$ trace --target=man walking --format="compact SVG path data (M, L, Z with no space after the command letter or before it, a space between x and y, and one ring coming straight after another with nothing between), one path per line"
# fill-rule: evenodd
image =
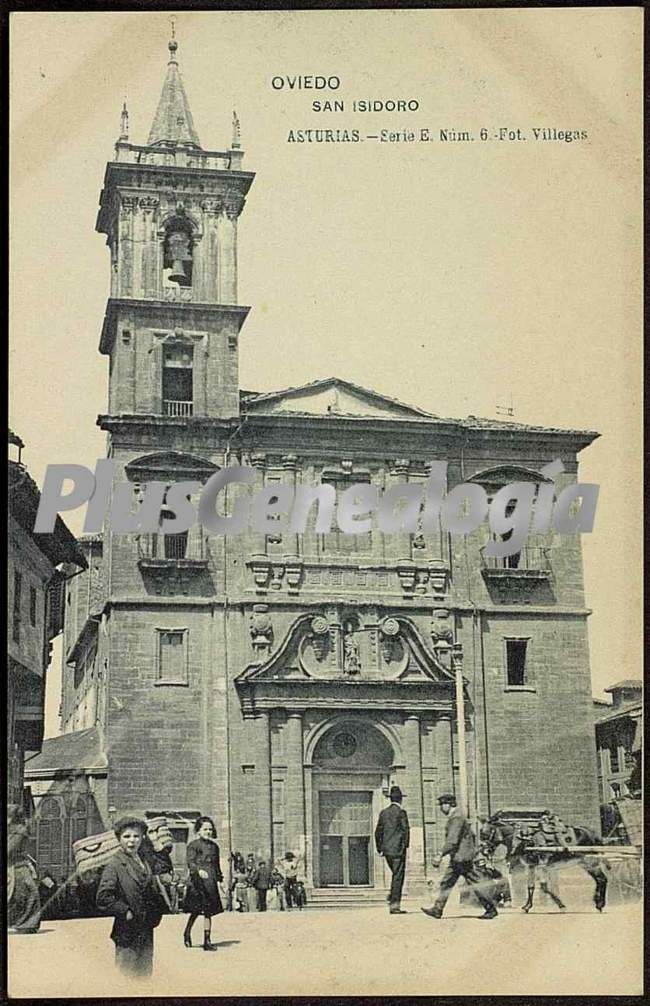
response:
M395 785L390 788L389 798L391 802L389 806L381 811L375 831L375 840L377 851L384 856L392 874L389 902L389 914L407 914L400 906L405 875L406 858L410 834L407 812L401 807L403 796L401 789Z
M473 861L476 850L475 839L468 820L456 805L455 797L450 794L442 794L438 801L442 812L447 818L445 842L440 855L434 858L433 864L437 867L443 857L449 856L449 863L440 883L438 898L431 908L422 908L423 912L432 918L440 919L449 896L459 877L463 876L468 883L472 885L474 893L485 909L482 919L492 919L498 915L494 901L480 888L485 882L474 866Z

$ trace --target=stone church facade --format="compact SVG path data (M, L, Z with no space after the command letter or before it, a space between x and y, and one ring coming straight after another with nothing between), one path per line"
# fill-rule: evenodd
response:
M68 584L61 741L84 730L101 748L101 816L106 823L124 811L171 817L180 863L191 820L202 812L215 817L222 849L279 858L289 849L302 854L309 886L386 886L387 874L371 838L391 783L402 786L412 830L408 878L423 883L444 831L435 798L458 785L460 773L455 675L463 667L469 808L472 814L550 806L565 819L599 828L599 812L580 536L532 533L516 558L490 561L482 551L491 537L487 524L465 537L442 533L317 533L312 522L303 534L247 532L224 538L196 525L187 534L104 534L83 539L89 569ZM237 300L237 222L254 176L243 169L237 122L228 151L203 150L194 126L172 42L166 80L147 145L130 143L126 115L114 160L107 165L97 224L110 250L111 288L99 345L109 364L108 411L99 417L118 482L146 482L204 481L227 464L244 464L256 471L256 487L367 483L380 487L426 480L432 461L448 461L448 486L474 480L491 493L511 481L545 482L539 470L558 457L565 465L558 487L576 480L578 454L596 434L477 419L447 420L337 378L261 395L239 389L238 360L248 309ZM33 769L48 779L46 763Z

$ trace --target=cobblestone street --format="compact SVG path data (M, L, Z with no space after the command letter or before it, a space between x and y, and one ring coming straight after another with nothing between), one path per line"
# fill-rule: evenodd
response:
M11 997L143 995L191 996L316 995L555 995L566 994L603 995L642 994L642 914L640 904L614 906L601 915L585 904L579 911L561 913L540 903L529 916L516 909L504 910L494 922L477 921L478 909L461 905L456 897L440 923L424 917L416 903L407 903L408 915L389 916L384 906L332 911L222 915L215 920L213 937L220 949L212 954L182 947L183 916L165 917L156 933L154 975L150 983L123 985L113 967L113 946L109 939L110 920L100 919L44 922L38 935L9 935L10 993ZM194 943L200 940L200 919L195 928Z

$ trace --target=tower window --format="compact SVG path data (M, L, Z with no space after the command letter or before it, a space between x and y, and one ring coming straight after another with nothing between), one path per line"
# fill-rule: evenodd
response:
M524 687L530 684L529 676L527 672L527 655L528 639L505 639L506 649L506 681L508 687Z
M30 589L30 623L32 627L35 627L37 622L37 592L35 587L31 586Z
M157 684L188 684L188 678L187 629L157 629L158 641L158 651Z
M171 344L163 347L163 362L162 393L164 414L170 416L191 416L193 412L193 347L179 344Z

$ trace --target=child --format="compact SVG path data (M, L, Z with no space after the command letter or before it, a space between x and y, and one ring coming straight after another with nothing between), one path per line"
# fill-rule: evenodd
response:
M147 825L137 818L124 817L115 824L114 830L120 846L104 868L97 892L96 903L100 910L115 917L111 935L116 947L116 964L124 974L130 976L147 976L152 973L153 959L153 930L159 925L164 907L150 867L138 854Z

